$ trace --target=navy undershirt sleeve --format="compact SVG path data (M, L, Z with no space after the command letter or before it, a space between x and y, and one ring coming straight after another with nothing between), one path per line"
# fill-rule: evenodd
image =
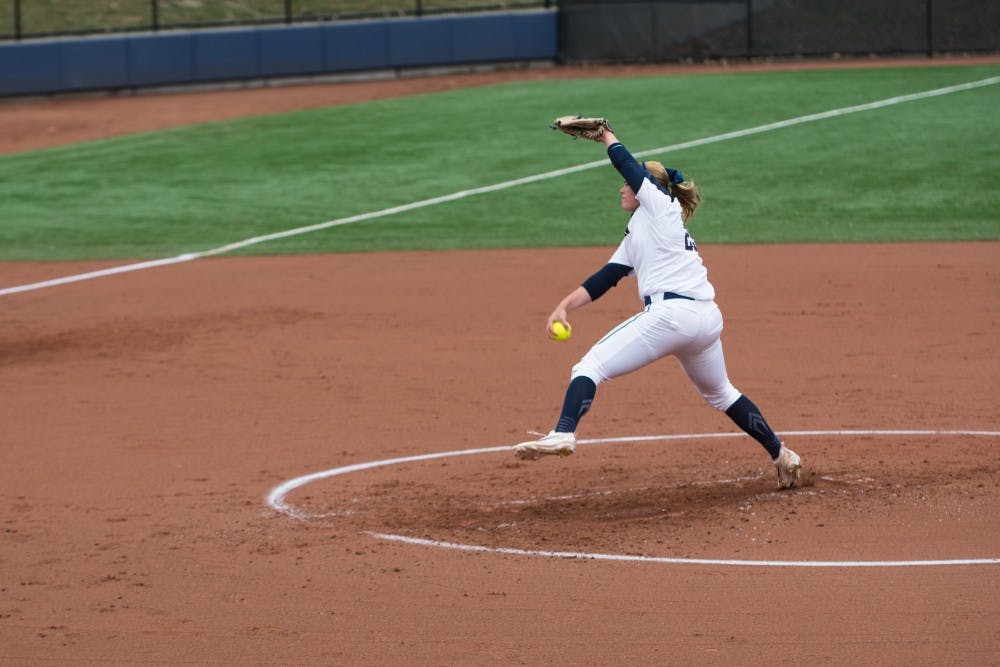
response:
M582 285L590 296L592 301L596 300L611 288L615 286L621 279L629 274L633 270L630 266L614 263L608 263L587 279Z
M646 175L645 169L639 164L625 146L618 141L608 147L607 152L612 165L618 170L628 184L632 189L634 193L638 192Z

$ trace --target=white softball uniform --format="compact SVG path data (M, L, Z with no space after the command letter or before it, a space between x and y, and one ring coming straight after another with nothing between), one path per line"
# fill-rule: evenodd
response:
M572 370L572 378L587 376L596 384L632 372L668 354L676 357L695 386L709 404L720 410L727 410L740 396L740 392L729 382L720 338L723 327L723 316L714 301L715 293L695 244L683 223L680 203L645 178L636 195L639 206L631 216L624 238L609 262L630 267L637 278L639 297L647 304L644 310L620 324L594 345Z

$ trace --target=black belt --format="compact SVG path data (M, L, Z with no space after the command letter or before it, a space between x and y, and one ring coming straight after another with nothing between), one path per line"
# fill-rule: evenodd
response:
M691 297L686 296L678 294L671 292L664 292L662 296L662 300L679 299L692 300L696 300ZM652 301L652 296L644 296L643 299L645 305L647 306L651 305Z

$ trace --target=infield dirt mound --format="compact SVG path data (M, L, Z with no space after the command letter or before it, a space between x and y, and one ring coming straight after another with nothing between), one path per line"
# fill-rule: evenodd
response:
M293 506L313 521L355 530L498 548L668 557L767 560L911 560L949 558L990 558L996 545L992 534L1000 452L988 438L972 436L829 435L804 438L795 445L815 457L798 489L777 491L773 467L749 438L582 445L571 459L516 463L509 452L480 454L381 467L315 482L292 496L305 498ZM914 533L924 536L914 544Z

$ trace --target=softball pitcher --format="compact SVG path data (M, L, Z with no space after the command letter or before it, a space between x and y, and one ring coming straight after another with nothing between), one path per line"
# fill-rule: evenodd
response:
M546 326L551 335L556 321L568 327L567 313L600 297L624 277L635 274L644 310L618 325L594 345L574 367L556 428L541 439L517 444L514 449L517 458L534 460L546 455L568 456L575 450L577 424L590 409L598 384L631 372L667 355L675 356L696 388L710 405L724 412L743 430L762 445L776 464L779 489L795 487L801 468L800 457L781 442L753 402L734 387L728 377L720 338L724 320L714 300L715 292L694 241L685 226L701 201L700 191L677 170L664 168L659 162L638 163L602 118L597 131L587 135L566 131L557 120L554 128L604 143L610 160L626 181L620 190L622 208L631 214L624 238L607 263L564 298L550 314Z

